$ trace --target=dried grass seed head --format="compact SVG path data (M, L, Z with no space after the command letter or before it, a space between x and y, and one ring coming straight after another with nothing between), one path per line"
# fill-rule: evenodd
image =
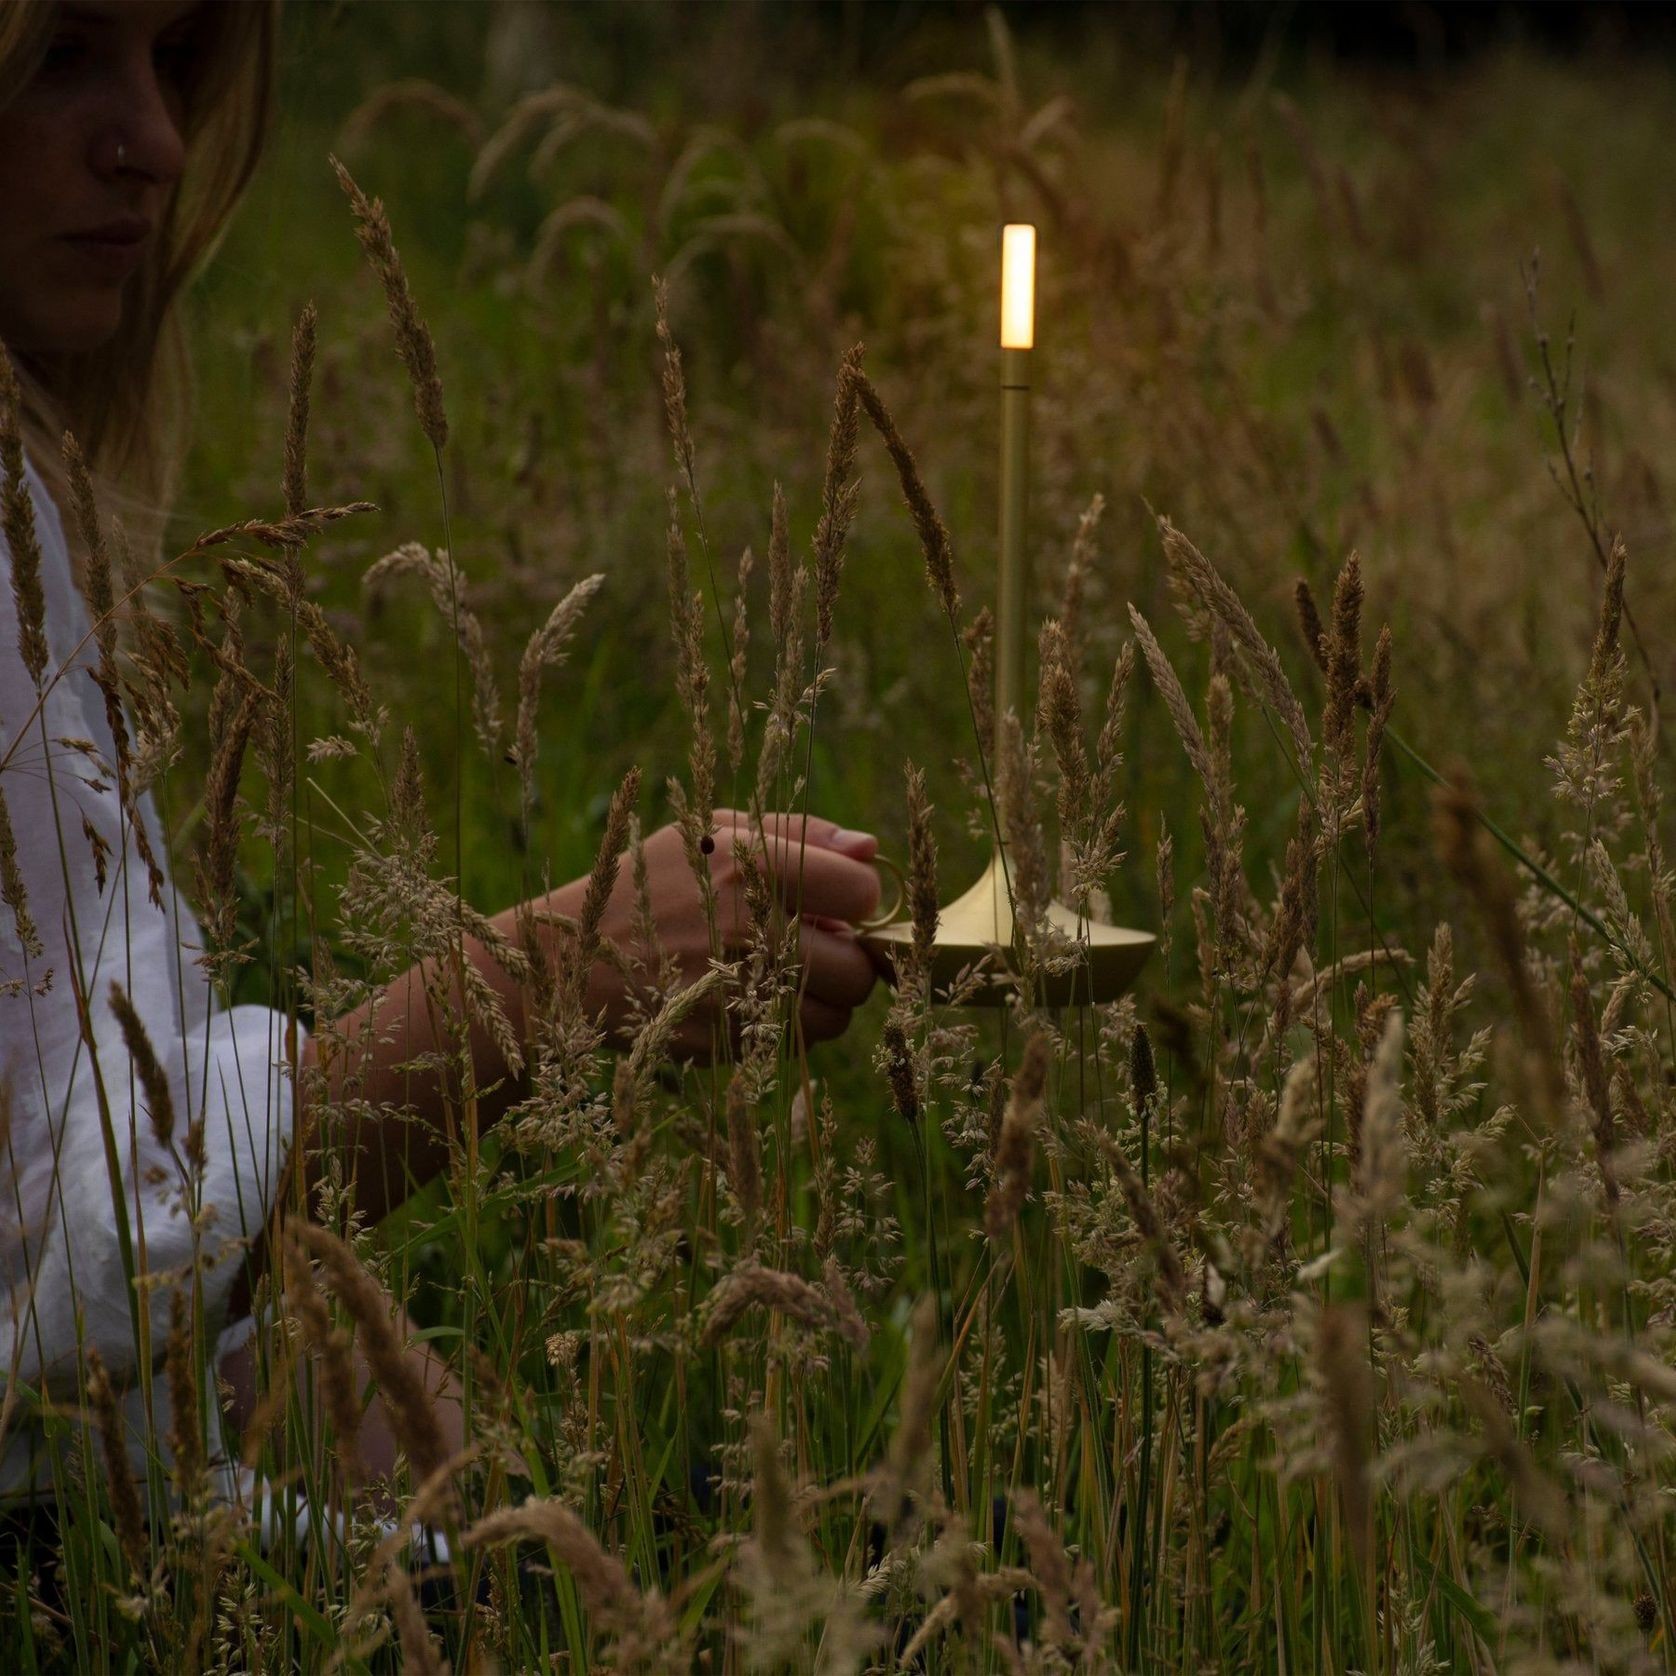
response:
M1179 1255L1152 1193L1115 1140L1107 1136L1102 1138L1102 1145L1112 1165L1132 1219L1154 1259L1161 1301L1170 1313L1178 1315L1185 1309L1188 1292L1187 1277Z
M668 287L663 278L653 279L656 331L663 354L660 376L666 419L679 472L690 493L696 491L695 452L689 424L682 354L670 325Z
M1307 579L1299 576L1294 584L1294 600L1302 636L1312 659L1323 675L1328 674L1329 664L1326 634L1311 587Z
M967 681L969 702L979 746L995 737L994 692L994 650L995 626L992 609L986 605L981 608L962 632L962 639L968 658Z
M712 830L716 755L709 714L709 672L705 657L703 639L704 614L702 596L691 589L686 543L674 490L668 492L667 559L671 630L676 652L676 689L689 723L689 772L692 790L685 803L687 817L682 823L695 873L699 868L698 845Z
M736 1069L729 1082L726 1095L727 1156L729 1181L748 1229L754 1228L761 1206L762 1175L760 1140L747 1095L743 1070Z
M529 810L534 804L534 773L538 750L538 711L542 673L561 666L567 656L568 648L587 607L604 582L604 573L597 573L578 581L552 609L546 621L531 634L520 661L514 746L524 809Z
M1027 1039L995 1140L991 1171L993 1183L986 1206L985 1220L988 1237L995 1243L1006 1237L1021 1212L1029 1190L1033 1164L1035 1131L1043 1108L1051 1050L1050 1033L1039 1029Z
M1324 742L1331 753L1347 754L1351 741L1357 686L1361 676L1360 618L1363 596L1359 556L1352 551L1340 572L1334 588L1331 625L1327 635L1327 696L1322 729Z
M1433 793L1434 831L1438 850L1446 866L1469 895L1482 916L1495 953L1513 997L1515 1013L1530 1045L1546 1043L1549 1020L1535 989L1526 958L1526 941L1512 884L1505 869L1497 860L1482 829L1479 801L1469 781L1460 772Z
M1137 1024L1131 1041L1130 1060L1130 1080L1134 1095L1137 1113L1141 1115L1156 1115L1156 1103L1159 1090L1155 1060L1150 1035L1144 1024Z
M1166 558L1172 571L1199 605L1226 628L1249 668L1257 694L1272 707L1289 734L1299 769L1307 774L1314 757L1313 740L1302 707L1272 647L1267 643L1242 601L1206 557L1166 518L1160 517L1159 525Z
M228 684L239 690L220 727L212 727L211 759L203 793L204 811L203 833L196 856L198 896L206 937L205 961L214 962L232 953L237 935L236 867L239 841L238 792L243 760L262 707L257 694L241 687L234 676L227 673L217 687Z
M407 370L422 431L435 450L443 450L448 439L448 425L432 336L416 305L402 261L394 245L388 216L380 199L368 199L341 162L333 156L329 160L350 202L357 224L357 236L383 287L400 357Z
M1080 702L1067 638L1060 623L1050 618L1043 623L1039 636L1038 729L1049 736L1059 771L1058 811L1062 833L1068 836L1085 820L1089 810L1091 783Z
M898 1421L884 1462L880 1517L892 1542L899 1540L909 1511L911 1494L918 1488L931 1450L936 1412L936 1397L950 1358L941 1345L936 1299L927 1293L920 1298L911 1316L907 1365L898 1406Z
M887 1020L882 1032L882 1045L887 1079L891 1090L893 1102L900 1116L911 1125L919 1120L921 1108L912 1052L901 1024L894 1019Z
M19 942L29 958L39 958L45 950L28 904L27 888L18 856L15 833L4 788L0 785L0 896L11 913Z
M1222 776L1218 773L1203 733L1180 680L1144 616L1131 603L1129 614L1141 652L1190 763L1199 779L1209 805L1211 825L1218 831L1226 830L1229 819Z
M129 1463L126 1426L116 1391L98 1349L90 1344L85 1351L87 1395L92 1411L118 1543L134 1577L144 1577L149 1543L139 1494Z
M778 1439L771 1416L760 1410L750 1418L752 1472L752 1522L757 1553L771 1576L780 1575L789 1583L797 1580L805 1547L794 1517L792 1488L781 1465Z
M607 1627L620 1630L634 1626L647 1608L621 1560L609 1553L575 1513L556 1499L531 1499L518 1506L499 1509L479 1520L460 1537L463 1548L493 1546L519 1539L537 1539L552 1549L565 1567L587 1607Z
M499 755L502 724L499 693L485 633L478 615L466 604L466 578L446 548L433 552L418 542L408 542L375 561L363 574L363 588L376 590L392 577L410 574L423 578L438 614L454 635L472 676L474 728L484 754L494 761Z
M750 1308L760 1307L778 1312L811 1327L835 1331L859 1350L865 1349L870 1333L851 1303L848 1310L824 1290L790 1272L768 1268L748 1260L723 1277L711 1293L707 1306L707 1317L699 1339L701 1348L710 1348L721 1341Z
M841 580L849 530L854 518L859 492L855 469L859 440L860 404L858 390L862 345L854 345L839 364L821 497L821 511L813 542L818 647L824 648L830 643L835 607Z
M386 1571L386 1595L402 1655L402 1670L414 1676L450 1676L451 1667L429 1627L412 1579L402 1564L392 1560Z
M66 430L62 440L62 450L76 527L86 559L87 596L89 609L103 662L114 655L116 625L112 616L113 596L110 555L99 516L91 475L82 448L72 433Z
M579 1016L589 975L600 951L601 929L607 907L616 888L622 855L628 845L629 831L639 793L641 775L637 765L630 768L611 799L594 864L586 884L575 935L566 950L561 985L569 1012L574 1016Z
M284 442L283 496L287 513L294 516L307 508L307 441L310 417L311 391L317 336L317 309L311 300L303 310L293 331L287 423Z
M780 483L776 481L773 487L771 511L771 528L768 552L768 570L770 594L770 633L776 648L785 647L794 627L793 567L791 562L787 505Z
M1121 764L1121 746L1127 711L1127 698L1135 664L1135 643L1133 639L1126 639L1114 664L1100 733L1097 740L1095 757L1102 796L1110 795L1112 775Z
M923 771L910 761L905 768L908 821L908 902L913 933L913 955L918 971L929 976L939 918L938 887L938 854L930 804Z
M1098 532L1106 507L1105 497L1097 492L1079 518L1062 588L1058 618L1064 630L1073 677L1080 677L1084 650L1084 609L1088 579L1093 574L1098 554Z
M1364 830L1369 846L1378 842L1382 823L1380 765L1385 736L1396 698L1391 679L1392 653L1392 635L1388 625L1382 627L1377 640L1369 686L1372 709L1365 738L1360 794Z
M1590 679L1598 684L1605 681L1608 671L1619 652L1619 643L1624 613L1624 593L1627 563L1627 554L1622 538L1614 538L1608 557L1605 580L1595 638L1591 650Z
M857 365L853 376L861 407L884 442L895 468L904 500L919 539L928 580L951 624L959 618L960 600L954 577L952 546L947 530L928 493L914 457L872 381Z
M170 1410L168 1437L173 1485L187 1505L194 1505L201 1490L204 1456L201 1425L203 1384L200 1380L193 1328L193 1312L189 1290L177 1287L170 1296L170 1327L164 1358Z
M1042 933L1049 901L1049 876L1046 841L1036 793L1037 761L1033 739L1028 739L1018 716L1009 709L1000 719L998 786L1002 831L1005 841L1016 933L1030 946Z
M727 752L730 771L737 776L744 756L746 723L743 695L748 659L750 622L749 603L749 582L755 563L753 551L748 545L742 551L738 567L732 627L727 704Z
M1400 1206L1406 1196L1408 1160L1401 1087L1405 1025L1402 1013L1394 1007L1369 1008L1371 1022L1383 1011L1384 1020L1376 1051L1368 1071L1359 1122L1359 1145L1354 1177L1358 1216L1365 1227L1376 1228Z
M147 1107L149 1121L158 1144L166 1150L172 1146L176 1117L172 1093L168 1079L161 1066L144 1023L128 995L119 983L112 981L108 993L109 1003L138 1078Z
M1572 1013L1578 1073L1588 1113L1602 1185L1608 1204L1616 1208L1622 1195L1614 1163L1617 1129L1611 1082L1593 995L1583 965L1580 947L1574 937L1570 951L1569 999Z
M1031 1573L1041 1593L1044 1608L1043 1637L1048 1646L1062 1650L1072 1645L1077 1637L1070 1618L1073 1587L1072 1566L1061 1539L1053 1529L1040 1497L1031 1490L1020 1490L1012 1497L1015 1516L1029 1559Z
M308 1255L319 1262L335 1295L354 1321L368 1364L382 1391L394 1434L418 1480L428 1478L445 1463L449 1455L430 1393L425 1390L396 1325L400 1312L390 1297L341 1240L315 1224L292 1222L298 1240Z
M360 1395L352 1358L350 1334L333 1323L329 1307L317 1285L306 1246L293 1227L286 1224L283 1237L285 1305L301 1327L304 1344L315 1359L327 1416L335 1436L335 1454L348 1484L361 1484L367 1476L359 1445L361 1418Z
M34 504L25 473L25 457L22 438L22 396L11 360L0 344L0 529L10 553L12 590L18 623L18 652L37 690L41 687L50 653L45 631L45 602L41 575L42 555L36 528Z
M1374 1420L1372 1377L1368 1361L1368 1330L1366 1314L1359 1304L1338 1303L1325 1306L1318 1317L1315 1336L1316 1364L1331 1444L1333 1465L1346 1524L1359 1557L1365 1565L1372 1546L1372 1490L1370 1474Z

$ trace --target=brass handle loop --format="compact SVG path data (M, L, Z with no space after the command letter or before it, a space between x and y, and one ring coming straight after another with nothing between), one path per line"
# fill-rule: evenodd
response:
M872 865L891 876L896 886L895 900L888 908L869 918L856 922L856 928L863 933L879 931L903 918L907 894L907 885L903 870L896 862L880 852L873 857Z

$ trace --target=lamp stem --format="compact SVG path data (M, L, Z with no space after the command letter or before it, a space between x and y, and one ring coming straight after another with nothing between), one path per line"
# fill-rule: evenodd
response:
M1026 534L1031 350L1006 348L1002 350L1001 379L1002 407L1000 466L1000 556L997 607L995 678L996 763L1002 760L1002 720L1009 708L1025 719L1026 667L1026 622L1030 575Z

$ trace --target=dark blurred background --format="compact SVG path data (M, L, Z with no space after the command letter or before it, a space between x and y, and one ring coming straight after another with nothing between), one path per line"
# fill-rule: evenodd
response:
M287 33L309 55L311 76L333 75L312 44L335 37L353 10L357 62L340 66L360 84L368 82L366 51L382 52L389 75L427 75L457 82L461 39L479 34L484 10L530 14L511 34L527 43L544 41L565 75L607 99L655 102L678 57L685 72L704 66L718 104L773 107L792 89L844 77L870 83L939 70L983 40L983 0L447 0L421 6L353 5L351 0L303 0L293 6ZM1648 4L1511 4L1501 0L1340 4L1309 0L1006 0L1001 8L1021 52L1072 58L1093 72L1109 71L1111 97L1121 100L1125 70L1183 55L1191 61L1195 82L1285 79L1334 69L1420 79L1464 67L1483 54L1518 45L1566 58L1669 55L1676 46L1676 7ZM539 84L549 53L536 50L489 70L490 81Z
M1333 3L1327 0L1009 0L1002 8L1019 37L1055 37L1065 46L1109 30L1121 34L1138 52L1189 51L1201 73L1218 65L1235 74L1263 55L1310 54L1420 71L1514 42L1561 51L1669 50L1673 37L1672 8L1660 5L1586 4L1510 4L1503 0L1460 0L1456 3ZM938 29L951 19L966 27L982 0L820 0L803 8L860 58L898 51L919 29ZM790 12L794 7L770 5L760 11Z

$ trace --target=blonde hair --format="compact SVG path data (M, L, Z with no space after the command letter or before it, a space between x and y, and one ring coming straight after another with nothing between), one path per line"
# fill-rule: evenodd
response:
M185 286L211 256L260 157L271 116L279 0L203 1L194 19L202 33L183 87L186 164L144 263L128 283L121 325L108 342L88 352L49 354L11 353L23 394L23 432L31 459L62 507L67 499L60 441L66 428L76 435L99 481L104 505L122 511L142 553L159 543L188 439L192 393L190 362L176 306ZM27 86L47 52L56 19L57 0L7 0L0 8L0 110Z

